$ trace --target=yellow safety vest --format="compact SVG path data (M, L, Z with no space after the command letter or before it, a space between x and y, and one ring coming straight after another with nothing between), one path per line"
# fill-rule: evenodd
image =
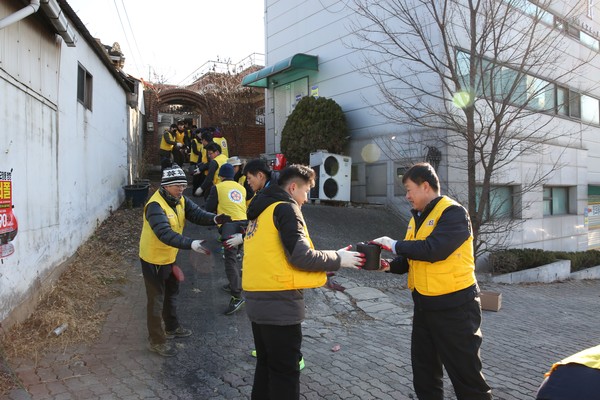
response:
M175 138L176 142L183 144L185 143L184 141L185 135L185 131L181 132L178 131L180 130L176 130L175 133Z
M446 259L436 262L429 262L409 259L408 286L411 290L416 289L421 294L428 296L437 296L452 293L466 288L476 283L473 247L473 238L472 233L467 240ZM436 204L420 227L418 232L415 232L415 222L414 217L410 220L404 240L425 240L432 232L436 226L440 217L445 209L451 206L460 204L444 195L441 200Z
M218 166L213 178L213 184L215 184L215 185L221 181L221 180L218 174L220 169L223 164L227 163L227 161L228 157L222 154L219 154L218 156L213 159L217 162Z
M167 143L163 135L161 138L160 149L163 150L170 151L173 149L174 145ZM174 139L174 137L172 133L170 132L165 132L169 134L171 141L175 140Z
M220 138L214 138L214 142L220 145L221 149L221 154L224 154L228 159L229 155L227 141L224 137Z
M600 370L600 345L593 347L589 348L570 356L554 364L549 372L544 375L549 376L555 369L562 365L573 363L583 365L592 368Z
M229 180L218 183L216 187L218 198L217 214L225 214L230 216L233 221L247 220L246 211L246 204L245 200L246 194L246 189L238 183L232 180Z
M242 284L243 289L247 291L279 291L320 287L326 283L326 273L321 271L306 271L294 268L287 259L278 231L274 225L273 216L275 207L284 202L276 202L265 209L257 219L250 221L244 241L244 250ZM303 226L305 235L314 250L314 245L310 239L305 222Z
M183 195L177 205L175 210L170 206L157 190L149 200L144 208L143 226L140 240L139 257L149 263L159 265L165 265L174 263L176 259L179 249L168 245L159 240L147 221L146 214L147 205L152 202L157 202L164 211L169 221L172 230L180 234L183 232L185 221L185 201Z
M196 154L193 150L193 146L192 149L190 152L190 163L197 163L199 159L200 155ZM196 149L201 148L202 146L200 142L195 138L191 140L193 141L192 142L196 144Z

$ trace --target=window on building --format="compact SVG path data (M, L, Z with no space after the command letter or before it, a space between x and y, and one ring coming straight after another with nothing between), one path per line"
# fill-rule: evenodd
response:
M569 90L569 115L574 118L581 118L581 97L580 93L573 91Z
M569 116L569 90L566 88L560 86L556 86L556 113L560 115Z
M90 73L84 68L80 65L78 65L77 86L77 98L80 103L90 110L92 109L92 97L93 79Z
M592 19L594 18L594 0L588 0L587 3L587 16Z
M563 215L568 214L569 210L569 187L552 187L548 186L543 188L543 205L544 209L543 212L544 216L557 215Z
M490 198L486 208L484 211L484 220L496 220L500 219L513 218L514 214L513 209L514 209L513 202L513 186L492 186L490 189ZM479 209L479 207L482 191L482 186L477 186L476 191L476 208Z
M585 95L581 95L581 119L582 121L598 125L600 122L600 101L592 97Z
M579 41L580 39L581 43L592 49L596 51L600 51L600 41L597 39L583 32L580 32Z

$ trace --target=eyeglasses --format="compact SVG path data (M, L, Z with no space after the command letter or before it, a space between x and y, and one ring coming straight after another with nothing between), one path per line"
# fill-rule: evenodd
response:
M174 185L170 185L170 186L178 188L184 190L186 189L188 185L186 184L172 184Z

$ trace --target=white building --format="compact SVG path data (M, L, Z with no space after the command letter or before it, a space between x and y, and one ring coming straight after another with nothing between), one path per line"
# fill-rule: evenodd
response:
M389 106L374 79L365 73L365 49L355 33L376 27L358 13L354 1L336 0L309 0L302 2L265 0L266 68L243 78L245 85L266 88L266 148L268 153L279 153L280 135L288 115L302 96L315 95L334 99L345 111L351 137L347 153L352 157L352 201L385 203L405 214L408 210L400 177L403 168L415 161L439 162L438 171L442 180L442 191L466 204L466 176L462 152L440 139L444 133L416 129L392 122L379 112ZM600 168L600 102L599 67L600 11L593 1L559 3L551 2L542 8L526 0L490 0L487 4L508 8L519 18L504 39L532 24L532 15L540 19L539 31L555 35L567 51L549 76L526 76L526 81L544 85L544 90L538 92L527 108L545 105L544 111L530 117L529 121L542 124L542 133L551 139L540 147L543 151L519 156L507 166L500 168L492 179L498 198L505 199L504 213L521 223L508 234L510 247L531 247L552 250L577 251L600 246ZM547 175L539 185L527 190L533 171ZM436 47L442 44L434 26L424 29ZM388 55L372 62L396 64L394 57ZM426 80L423 86L442 93L442 87ZM454 43L457 54L466 43L459 36ZM560 129L570 132L569 140L556 134ZM425 9L415 13L430 23ZM427 80L426 74L413 73L414 79ZM410 35L398 35L398 41L410 41ZM584 68L570 70L578 63L586 63ZM450 94L436 104L449 103ZM407 101L416 101L407 90ZM411 2L387 1L410 6ZM395 82L388 77L390 86ZM479 168L478 179L483 175Z
M128 78L114 67L103 48L90 34L65 0L32 0L30 6L19 0L0 1L0 147L1 151L0 164L0 221L11 228L13 236L2 235L0 273L0 322L6 327L28 315L41 293L62 270L65 262L111 212L120 206L124 198L123 185L130 183L135 174L136 159L140 152L141 122L143 105L139 83ZM14 220L18 220L18 233L14 237Z

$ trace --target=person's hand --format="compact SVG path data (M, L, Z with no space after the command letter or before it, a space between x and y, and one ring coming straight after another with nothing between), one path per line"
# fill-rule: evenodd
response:
M393 251L396 241L386 236L382 236L384 237L377 238L369 242L370 243L376 244L383 248L385 250L389 251Z
M359 269L365 264L364 254L357 252L348 250L353 246L348 246L337 251L337 253L340 257L341 260L340 267Z
M203 243L206 241L204 240L194 240L191 245L193 251L206 255L210 255L210 250L202 246L202 242Z
M243 243L243 235L240 233L236 233L236 234L229 236L228 240L224 241L224 246L228 249L236 248L237 247Z
M390 270L390 261L383 258L381 258L380 261L380 266L379 271L383 271L385 272Z
M216 225L220 225L228 222L232 222L232 220L230 216L225 214L219 214L214 217L214 222Z

